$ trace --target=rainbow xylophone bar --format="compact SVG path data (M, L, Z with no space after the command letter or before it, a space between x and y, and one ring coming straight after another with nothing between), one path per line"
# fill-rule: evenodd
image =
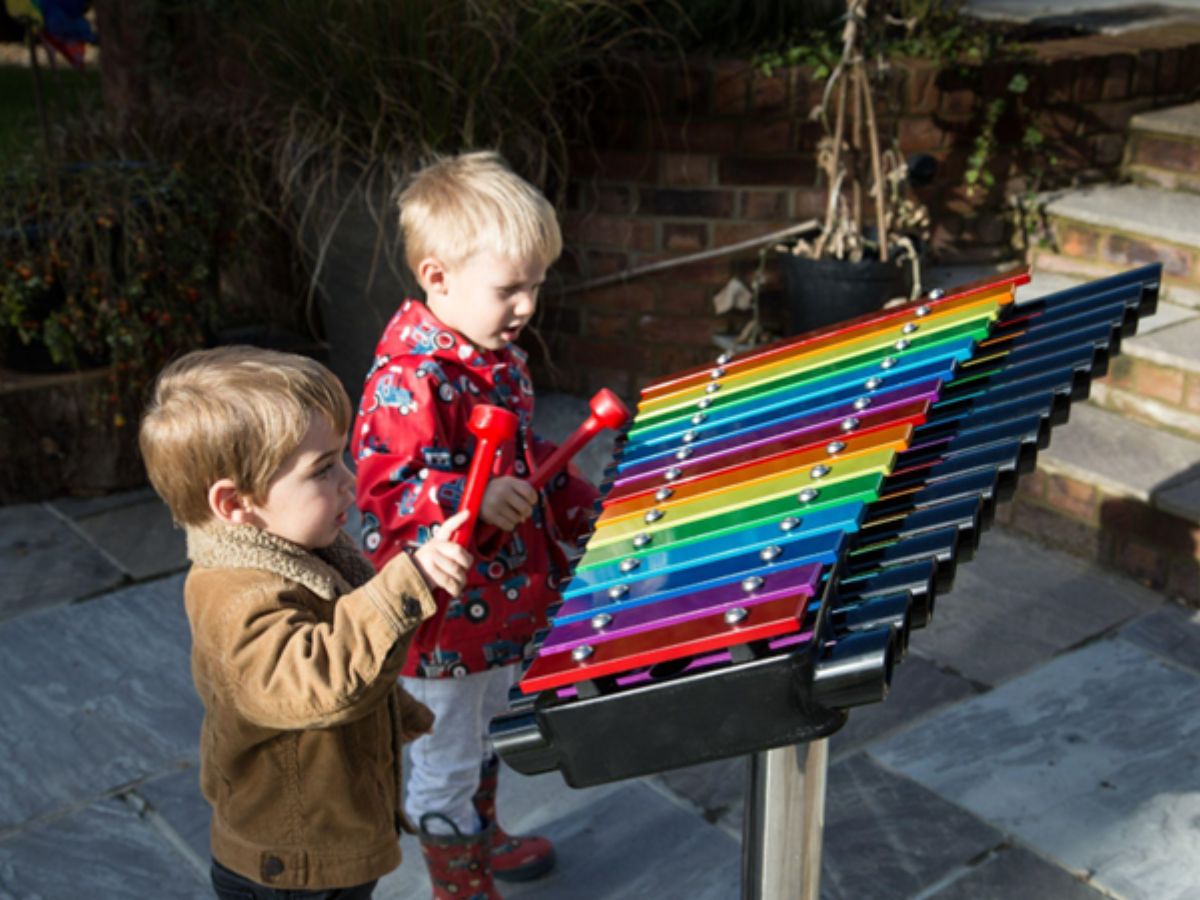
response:
M608 469L594 526L547 631L540 635L506 713L491 723L495 747L511 766L528 774L558 768L571 786L585 786L826 737L844 724L848 708L882 700L912 631L929 621L937 595L949 589L957 563L969 559L999 500L1007 499L1070 409L1157 301L1160 266L1149 266L1024 303L1013 300L1027 273L1013 272L660 380L648 387Z

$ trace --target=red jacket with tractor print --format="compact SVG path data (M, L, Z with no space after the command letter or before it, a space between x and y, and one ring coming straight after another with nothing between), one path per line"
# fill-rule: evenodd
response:
M531 427L535 400L524 353L513 345L498 351L481 350L442 323L421 301L406 300L383 332L364 389L350 445L357 465L357 503L363 518L363 546L378 570L398 552L421 545L459 506L476 440L467 427L473 407L481 403L498 406L518 414L519 426L515 444L500 456L492 474L527 477L556 447L534 436ZM558 591L570 571L559 541L574 542L587 530L597 491L573 470L559 474L543 489L531 516L508 535L491 557L483 557L473 542L469 547L476 559L465 589L458 599L436 591L439 610L418 629L402 674L424 677L456 676L518 662L534 633L546 625L546 607L559 599Z

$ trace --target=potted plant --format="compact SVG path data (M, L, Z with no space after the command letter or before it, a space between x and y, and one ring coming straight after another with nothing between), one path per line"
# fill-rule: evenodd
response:
M923 244L928 238L930 219L926 208L912 195L909 183L913 167L901 156L894 140L884 141L878 115L878 62L871 66L867 44L868 0L847 0L840 56L829 71L820 105L812 112L825 131L817 147L817 165L826 187L825 211L818 232L784 246L783 274L790 331L796 334L876 310L890 300L909 297L920 291L920 268ZM919 175L928 176L934 161L927 156L918 162Z

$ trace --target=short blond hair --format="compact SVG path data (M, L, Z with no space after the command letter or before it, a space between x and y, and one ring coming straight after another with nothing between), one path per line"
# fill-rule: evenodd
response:
M305 437L314 411L323 414L338 434L347 432L353 412L343 386L327 368L306 357L246 346L229 346L192 352L169 364L158 376L140 425L139 445L150 482L180 525L200 525L212 518L207 496L211 484L229 477L241 493L261 503L281 465Z
M415 275L423 258L435 257L448 267L458 265L479 251L490 250L513 260L538 259L546 268L558 258L562 249L562 234L553 207L539 190L511 170L499 154L483 150L440 159L418 171L398 199L407 263Z

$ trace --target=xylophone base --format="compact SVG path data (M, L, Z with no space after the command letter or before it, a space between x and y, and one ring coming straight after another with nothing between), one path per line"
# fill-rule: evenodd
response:
M749 757L742 849L742 900L817 900L819 891L828 755L828 738L822 738L806 744L760 752Z

